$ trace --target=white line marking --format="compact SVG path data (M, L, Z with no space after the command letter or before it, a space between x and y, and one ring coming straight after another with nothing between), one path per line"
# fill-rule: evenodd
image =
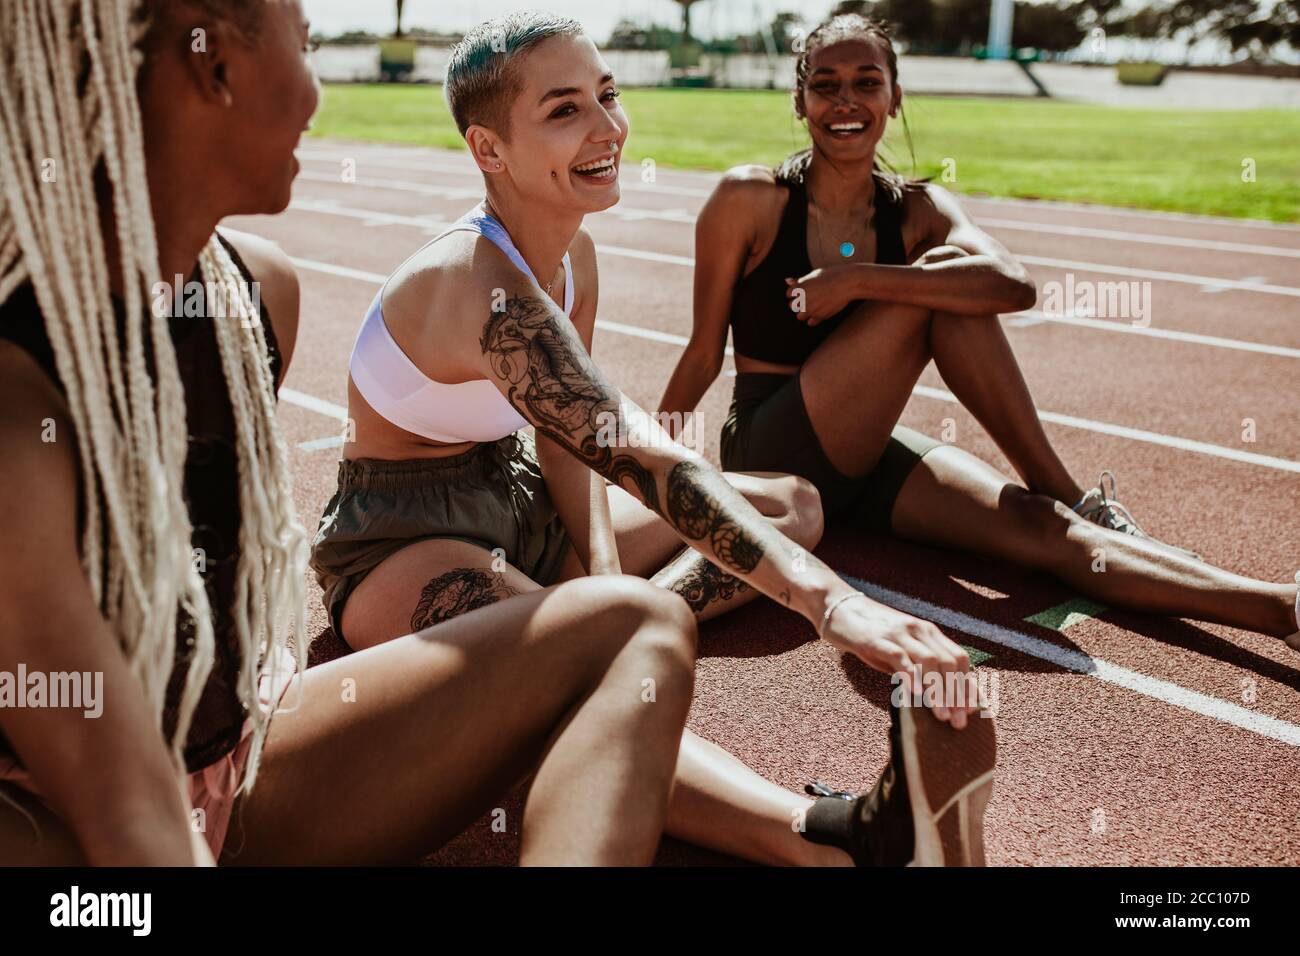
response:
M841 573L844 580L874 599L910 614L1049 662L1069 671L1089 676L1163 702L1295 747L1300 747L1300 726L1111 663L1021 632L1013 630Z
M1281 286L1259 282L1257 277L1234 279L1204 276L1033 256L1017 255L1018 262L1076 271L1130 276L1197 285L1208 291L1232 289L1289 296L1300 296L1300 287ZM303 199L294 201L295 206L304 211L410 226L427 230L442 221L416 217L407 217L338 205L328 200ZM597 250L609 255L693 267L696 261L690 257L597 243ZM391 183L379 188L399 188Z
M1096 330L1134 334L1214 347L1294 358L1300 357L1300 349L1157 328L1072 316L1052 316L1036 310L1027 310L1009 320L1014 326L1030 326L1044 322L1052 322ZM295 199L290 207L300 211L380 222L420 229L429 233L435 233L449 226L450 222L423 217L409 216L340 206L330 201ZM597 243L596 249L602 254L689 266L694 261L686 257Z
M1060 225L1044 222L977 217L980 222L998 228L1024 230L1085 237L1109 238L1121 241L1202 248L1224 251L1300 258L1300 249L1186 237L1173 237L1150 233ZM1166 222L1237 226L1247 228L1267 228L1295 235L1300 233L1300 227L1268 221L1125 209L1045 200L1021 200L1010 198L968 196L959 192L958 197L963 203L1025 207L1033 209L1150 219ZM620 188L628 191L707 198L713 190L671 185L660 182L645 184L635 175L620 176ZM422 162L385 159L372 164L386 167L477 177L479 172L468 160L462 165L444 165L429 161ZM299 159L334 162L348 157L327 152L299 150ZM700 173L673 169L668 174L685 178L702 176L713 186L720 177L718 173ZM646 210L642 218L660 218L670 221L687 221L668 214L678 211ZM385 151L386 155L412 155L409 150ZM448 156L465 154L447 150ZM327 180L338 182L338 176L329 176Z
M449 199L482 199L483 190L463 187L446 186L412 181L396 180L377 181L369 179L359 178L352 182L345 182L336 175L324 174L301 170L297 178L309 181L327 183L344 186L359 186L372 189L384 189Z
M1066 270L1130 276L1196 285L1300 297L1300 288L1254 282L1247 279L1232 279L1136 268L1114 265L1082 262L1078 261L1016 254L1015 258L1022 263L1046 266Z
M345 442L343 436L328 436L322 438L298 443L297 447L304 450L313 451L344 446Z
M620 190L661 195L671 195L698 198L707 198L713 190L694 187L677 186L657 181L652 184L643 183L639 176L620 170ZM462 176L476 178L481 175L477 167L467 161L464 166L445 165L428 162L405 162L387 159L379 161L366 160L368 165ZM358 158L299 151L296 155L301 159L312 161L337 162L344 158ZM325 176L318 174L311 177L337 183L342 182L337 174ZM477 193L483 193L481 187Z
M1038 410L1039 418L1044 421L1132 440L1300 474L1300 462L1267 456L1189 439L1047 411ZM597 319L596 328L657 342L685 346L689 340L683 336ZM380 284L387 278L381 275L293 257L292 263L302 268ZM912 394L959 404L955 396L943 390L917 385ZM726 354L734 354L729 347Z
M1014 314L1011 324L1018 326L1030 326L1044 321L1097 330L1134 334L1214 347L1294 358L1300 357L1300 349L1157 328L1072 316L1052 316L1039 311L1030 310ZM295 199L289 208L305 212L351 218L419 229L427 233L436 233L450 226L452 222L420 216L410 216L342 206L329 200ZM688 266L694 264L691 258L618 246L602 244L595 246L601 254ZM315 263L323 272L333 268L321 263Z
M603 320L597 320L595 324L596 328L630 336L684 347L688 343L688 339L680 335L653 330L637 326ZM734 353L729 345L725 351L728 356Z
M1300 473L1300 462L1258 454L1189 439L1047 411L1038 410L1039 418L1043 421L1127 439L1295 473ZM961 404L953 394L944 390L918 385L911 394L951 403Z
M597 251L608 255L666 263L690 267L694 267L694 260L689 257L611 245L601 243L596 245Z
M279 398L283 400L323 415L343 421L347 421L347 412L346 408L297 390L283 387L279 391Z
M986 217L976 217L979 225L1005 230L1037 232L1068 236L1107 239L1120 241L1203 249L1227 252L1300 258L1300 248L1291 248L1183 237L1076 226L1063 226L1054 224Z
M1021 199L1010 197L994 197L960 194L959 198L964 202L979 204L1010 206L1046 212L1059 211L1071 213L1088 213L1117 217L1146 219L1169 223L1217 225L1255 229L1267 229L1300 236L1300 226L1266 220L1218 216L1167 211L1143 210L1046 199L1040 200Z
M380 274L298 257L290 257L290 261L295 265L301 268L355 280L370 282L376 285L381 285L386 281L387 276Z
M1045 322L1069 325L1096 330L1125 333L1235 350L1265 354L1289 358L1300 358L1300 348L1293 348L1152 327L1135 326L1127 322L1117 322L1077 316L1057 316L1033 310L1008 315L1010 323L1016 326L1031 326Z

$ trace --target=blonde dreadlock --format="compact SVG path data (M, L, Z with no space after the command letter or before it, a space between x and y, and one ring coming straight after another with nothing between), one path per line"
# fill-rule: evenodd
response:
M194 620L193 645L171 746L178 766L196 705L216 658L212 610L191 554L191 527L181 489L188 442L183 389L166 318L145 307L147 292L159 271L135 81L143 56L138 48L149 26L146 0L0 0L0 187L0 303L30 280L46 325L77 437L85 513L81 556L90 587L156 713L161 730L168 682L175 663L177 626L183 614ZM270 716L257 706L260 663L277 662L292 630L297 636L297 664L305 666L303 587L307 539L293 509L286 448L277 426L266 338L240 272L214 234L199 257L204 281L239 290L233 310L213 321L234 417L240 481L240 553L233 618L242 658L239 691L254 724L243 788L254 781ZM111 221L116 230L119 274L128 321L118 330L95 186L96 169L101 169L111 189ZM208 11L224 6L219 0L200 0ZM147 355L152 353L155 375L148 374Z

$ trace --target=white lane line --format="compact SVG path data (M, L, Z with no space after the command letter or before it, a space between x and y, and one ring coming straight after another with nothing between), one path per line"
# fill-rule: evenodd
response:
M290 261L298 267L309 270L351 279L370 282L376 285L381 285L386 281L387 276L380 274L298 257L290 257Z
M1128 276L1197 285L1211 291L1227 289L1300 297L1300 287L1283 286L1242 279L1232 279L1136 268L1117 265L1103 264L1017 254L1017 260L1026 264L1047 266L1064 270ZM695 265L692 257L670 255L616 246L599 246L610 254L690 266ZM444 196L451 192L462 192L438 187L394 181L383 183L366 181L366 187ZM365 210L352 210L336 214L380 221L374 217L393 214L358 215ZM328 213L332 210L324 203L311 211ZM465 198L477 198L482 193L465 190ZM636 214L639 218L653 217L653 213L638 210ZM321 177L310 177L322 181L336 182L335 177ZM335 211L349 207L334 206ZM307 175L300 172L300 178Z
M1076 226L1064 226L1055 224L977 216L976 220L982 226L1013 231L1025 231L1079 237L1203 249L1227 252L1300 258L1300 248L1291 248L1144 233Z
M1046 257L1015 254L1015 258L1021 263L1046 266L1065 270L1129 276L1157 280L1288 296L1300 297L1300 287L1294 287L1260 283L1243 279L1232 279L1136 268L1117 265L1092 263Z
M1210 249L1220 251L1300 258L1300 248L1293 248L1136 232L983 216L977 215L979 223L996 228L1041 232L1082 237L1108 238L1120 241ZM1255 228L1264 227L1299 236L1300 227L1266 221L1139 211L1081 204L1060 203L1048 200L1036 201L957 195L961 201L977 204L1038 208L1048 207L1069 212L1088 212L1099 215L1153 218L1159 221L1187 222ZM620 188L632 192L707 197L713 190L669 185L658 182L647 184L634 175L620 176ZM385 159L373 164L392 168L477 177L479 171L468 161L462 165L445 165L426 162ZM639 213L641 218L662 219L666 221L687 222L694 220L681 217L679 210L629 210L627 214ZM299 150L298 157L309 160L335 162L347 157L324 152ZM697 175L688 171L672 170L673 175ZM334 182L340 181L338 175L322 178ZM711 174L710 182L716 184L719 174Z
M1296 747L1300 747L1300 726L1246 708L1088 655L1078 651L950 609L847 575L840 574L845 581L874 599L904 612L1049 662L1064 669L1122 687L1156 700Z
M331 418L343 421L347 421L347 411L344 407L294 389L282 387L279 391L279 398L283 400Z
M636 174L620 174L620 190L650 194L682 196L703 199L711 195L712 189L678 186L658 181L658 172L654 183L645 183ZM387 159L367 160L368 165L477 178L481 173L468 159L464 165L450 165L433 162L409 162ZM299 151L296 155L301 160L337 163L344 159L357 159L358 157ZM342 181L338 173L325 176L312 176L325 181L338 183ZM480 186L477 193L483 193Z
M358 178L354 181L346 182L336 175L318 173L302 170L297 178L307 181L329 183L334 185L355 186L372 189L383 189L450 199L480 199L483 195L482 188L457 187L402 180L387 180L379 181L368 178Z
M1039 419L1047 422L1132 440L1284 471L1300 473L1300 462L1267 456L1189 439L1047 411L1038 410ZM596 328L643 339L684 347L689 341L686 337L625 324L597 320ZM300 258L291 258L292 263L301 268L380 284L387 278L381 275ZM920 385L913 389L914 395L960 404L951 392Z
M1300 349L1159 328L1136 326L1128 322L1109 321L1077 316L1058 316L1035 310L1007 314L1013 325L1024 326L1047 322L1097 330L1140 335L1220 348L1257 353L1289 358L1300 358Z
M452 224L450 220L440 220L425 216L414 216L343 206L334 201L304 198L294 198L289 205L291 210L356 219L367 225L385 225L409 227L431 233L440 232Z
M962 201L977 204L1008 206L1047 212L1056 211L1152 220L1168 224L1180 224L1195 225L1200 224L1270 230L1300 236L1300 226L1267 220L1207 215L1167 211L1145 210L1045 199L1037 200L1002 197L977 196L960 194Z
M1135 326L1130 323L1109 322L1085 317L1048 315L1040 311L1029 310L1007 315L1014 326L1028 326L1047 321L1084 328L1141 335L1201 345L1293 358L1300 357L1300 349L1172 330ZM451 225L450 221L437 220L428 217L386 213L344 206L328 200L294 199L289 207L298 211L356 219L368 224L402 226L421 230L429 234L435 234ZM692 267L693 260L687 257L598 243L595 247L600 254Z
M1300 462L1245 451L1184 438L1047 411L1038 410L1038 416L1042 421L1146 443L1294 473L1300 473ZM959 400L950 392L918 384L912 394L960 405Z

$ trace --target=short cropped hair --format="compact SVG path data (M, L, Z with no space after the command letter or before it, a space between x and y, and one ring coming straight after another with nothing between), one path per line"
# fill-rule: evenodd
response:
M561 35L583 35L583 29L576 20L545 13L519 12L485 22L473 28L452 49L445 77L444 94L459 131L463 136L470 125L482 125L503 136L509 136L509 107L524 87L516 67L519 56L544 39Z

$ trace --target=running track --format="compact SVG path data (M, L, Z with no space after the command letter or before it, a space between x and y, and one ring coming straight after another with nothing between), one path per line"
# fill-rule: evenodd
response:
M993 657L985 665L999 676L1001 770L987 819L990 863L1008 865L1300 864L1300 657L1274 638L1075 604L1076 613L1051 612L1079 596L1040 574L866 534L831 529L817 553L833 567ZM1077 479L1087 485L1103 467L1117 471L1120 495L1147 528L1226 567L1274 581L1289 581L1300 563L1300 227L1044 203L970 198L966 208L1025 263L1036 281L1151 281L1151 327L1105 316L1055 320L1036 311L1003 319L1051 438ZM299 513L312 530L333 488L348 357L358 323L384 274L481 196L477 175L462 152L313 140L303 147L293 206L282 216L232 219L229 225L275 239L295 261L303 284L301 333L280 410L292 446ZM848 790L869 786L885 758L887 680L819 645L803 620L763 599L703 628L692 729L736 753L762 774L795 790L813 776ZM716 176L660 169L653 184L628 169L620 207L587 220L599 250L602 293L593 353L608 375L645 408L654 409L690 327L692 222ZM931 365L903 416L903 423L938 436L949 418L956 443L1011 474L1008 464L970 415L955 403ZM504 799L509 833L495 834L487 816L429 860L436 863L512 863L517 856L519 794ZM711 461L730 397L730 359L699 407ZM309 597L316 658L338 654L312 581ZM661 864L723 863L723 858L665 839ZM355 161L356 182L344 182L343 161ZM1244 419L1254 420L1254 441L1242 440Z

